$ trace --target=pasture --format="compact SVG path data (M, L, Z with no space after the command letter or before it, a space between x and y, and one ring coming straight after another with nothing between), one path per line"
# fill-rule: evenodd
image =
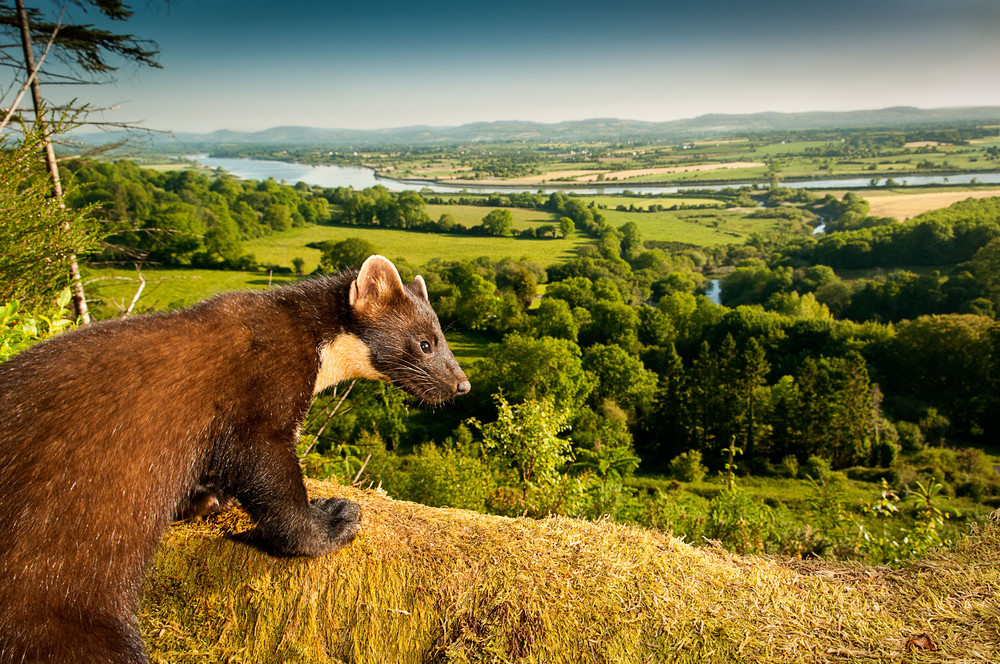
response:
M645 240L671 241L703 246L710 246L741 242L752 233L767 233L777 228L776 221L772 219L753 219L740 212L721 209L687 210L652 212L625 212L609 209L603 211L612 225L616 227L628 222L634 222L638 225L641 238Z
M452 216L457 224L469 228L481 225L482 219L492 211L499 208L473 205L426 205L426 212L432 219L436 220L443 214L448 214ZM520 208L508 208L513 215L513 230L517 231L528 228L534 228L543 224L558 224L559 216L546 211Z
M305 259L305 271L310 272L318 266L321 251L305 246L312 242L339 241L351 237L362 238L374 244L379 252L391 259L402 258L413 265L418 266L435 259L448 260L472 259L481 256L497 259L505 257L524 258L546 265L561 262L571 256L577 247L592 241L576 233L568 239L526 239L440 234L368 227L344 226L309 226L270 235L243 243L244 251L255 255L258 262L290 267L295 256ZM491 208L476 208L484 216Z
M291 275L270 275L266 272L238 271L185 268L147 267L141 272L146 284L135 308L135 313L184 307L222 292L234 290L259 289L290 282L296 279ZM140 283L136 270L129 268L87 266L83 276L89 303L97 318L102 319L117 317L128 307Z

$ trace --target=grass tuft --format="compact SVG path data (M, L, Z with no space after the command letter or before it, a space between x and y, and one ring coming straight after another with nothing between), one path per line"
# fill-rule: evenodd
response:
M153 662L457 662L956 662L1000 660L1000 525L977 526L955 548L903 569L737 556L712 547L694 547L663 533L604 521L590 522L566 518L512 519L395 501L378 492L308 481L311 495L347 497L363 505L363 532L356 542L341 552L313 560L270 557L238 541L253 525L239 509L203 522L175 525L164 540L146 584L141 623ZM906 643L926 631L939 650L922 650Z

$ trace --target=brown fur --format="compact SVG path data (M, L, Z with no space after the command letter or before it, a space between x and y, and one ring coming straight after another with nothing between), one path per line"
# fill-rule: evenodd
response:
M257 522L260 543L279 554L316 556L348 544L357 532L361 510L351 501L308 501L295 452L297 432L317 389L351 377L384 378L427 401L438 402L469 391L469 383L448 348L421 282L404 287L390 262L372 256L358 273L345 273L270 291L226 294L182 311L110 321L82 328L37 345L0 366L0 662L146 662L134 619L143 572L171 518L213 507L213 502L234 495ZM434 345L432 354L421 353L420 341Z

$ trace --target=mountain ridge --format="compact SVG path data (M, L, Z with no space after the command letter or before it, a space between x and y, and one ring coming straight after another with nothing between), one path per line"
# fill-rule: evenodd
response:
M593 118L550 123L516 120L482 121L453 126L416 125L377 129L324 128L311 126L281 125L258 131L241 131L221 129L203 133L179 132L149 139L157 146L180 143L195 146L242 145L322 145L352 147L384 145L427 145L453 143L605 141L666 140L738 133L849 129L916 128L936 124L1000 123L1000 106L948 107L927 109L905 106L896 106L873 110L785 112L768 111L746 114L709 113L690 118L659 122L614 118ZM113 134L100 134L102 143L113 140Z

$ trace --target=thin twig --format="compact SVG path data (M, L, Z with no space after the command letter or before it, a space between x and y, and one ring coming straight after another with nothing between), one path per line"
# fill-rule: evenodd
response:
M362 473L366 467L373 454L369 453L351 483L352 486L358 483L360 477Z
M340 398L332 411L326 418L319 430L314 436L313 442L306 448L300 456L301 459L307 456L320 438L333 417L336 415L344 401L356 383L356 379L351 381L348 387ZM318 417L313 420L309 422L312 424ZM327 408L330 408L328 403Z
M336 391L336 387L334 387L334 393L332 398L320 410L310 417L305 420L301 427L302 431L306 431L334 405L334 398L337 396Z
M18 94L12 103L6 115L0 123L0 133L5 128L25 95L31 87L33 81L39 72L42 64L47 56L52 46L61 26L62 16L65 11L64 9L43 52L35 66L30 72L28 77L22 86Z
M356 378L350 384L341 397L332 411L327 417L324 423L316 434L317 437L321 435L332 419L336 415L344 401L349 394L356 383Z
M140 283L128 307L124 312L122 317L125 317L129 315L138 301L145 287L146 282L141 272L140 264L139 266L138 262L135 266L140 282Z

